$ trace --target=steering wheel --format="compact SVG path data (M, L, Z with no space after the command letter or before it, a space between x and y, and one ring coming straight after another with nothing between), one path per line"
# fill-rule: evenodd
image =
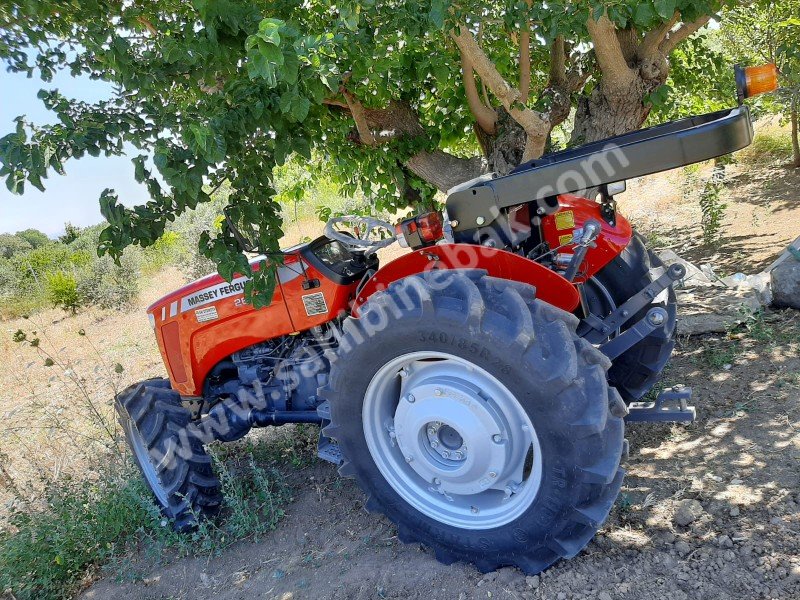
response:
M362 252L367 255L374 254L377 250L389 246L397 240L394 228L390 223L372 217L364 216L346 215L338 217L333 217L328 220L324 229L325 236L340 243L353 252ZM354 233L339 230L334 227L340 224L345 224L351 227Z

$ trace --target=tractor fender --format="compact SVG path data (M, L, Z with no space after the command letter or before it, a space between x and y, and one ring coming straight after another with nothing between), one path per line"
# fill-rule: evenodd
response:
M538 299L572 313L579 304L579 294L575 286L557 273L531 260L504 250L478 245L458 243L445 243L417 250L399 257L378 270L359 290L352 308L352 314L358 317L358 309L376 292L385 290L391 283L409 276L437 269L484 270L493 277L525 283L536 287Z

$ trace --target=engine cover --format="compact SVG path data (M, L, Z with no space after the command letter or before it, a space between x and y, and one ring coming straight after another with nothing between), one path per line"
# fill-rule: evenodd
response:
M283 263L276 269L277 281L271 305L257 310L243 298L248 277L236 276L229 283L217 274L210 275L185 286L157 301L147 311L173 388L183 396L202 397L206 379L213 368L233 355L266 341L305 331L328 322L348 310L358 285L366 272L377 265L353 255L337 243L322 237L314 241L284 251ZM258 257L250 263L256 271L265 257Z

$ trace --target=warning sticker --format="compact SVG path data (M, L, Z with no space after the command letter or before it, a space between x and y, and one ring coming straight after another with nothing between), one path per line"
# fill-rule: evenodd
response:
M324 296L322 292L318 292L316 293L302 296L302 300L308 317L320 314L324 314L328 312L328 308Z
M216 306L209 307L195 310L196 319L200 323L215 320L219 318Z
M575 227L574 215L573 211L569 210L556 213L555 218L555 224L557 230L571 229Z
M563 245L570 244L573 240L574 237L573 234L567 234L559 236L559 245Z

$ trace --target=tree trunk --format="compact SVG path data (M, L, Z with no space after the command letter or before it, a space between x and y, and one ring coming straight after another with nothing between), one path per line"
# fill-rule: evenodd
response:
M421 151L405 161L405 166L418 177L444 192L453 187L470 179L477 177L486 172L486 163L482 157L475 157L467 159L457 157L439 150L433 152Z
M521 163L526 146L527 136L521 125L503 108L499 106L495 135L488 134L476 124L475 131L484 156L464 158L439 150L421 151L402 161L403 166L416 176L444 192L457 185L491 171L504 175ZM348 110L354 119L356 126L349 136L352 142L369 146L376 146L400 137L415 138L428 135L411 106L399 101L392 101L384 108L365 108L350 96L346 96L347 104L332 104L336 110ZM403 195L413 202L414 194L412 189L399 183L403 189Z
M651 109L642 102L645 94L644 85L638 78L633 85L624 90L615 90L611 93L604 92L602 84L596 87L588 97L584 96L579 99L571 139L572 145L580 145L629 132L641 128Z
M800 168L800 142L798 139L798 100L796 96L792 99L791 112L791 133L793 153L793 166L796 168Z
M485 158L487 171L495 172L501 175L505 175L522 162L527 138L525 131L509 114L503 107L497 107L496 135L489 135L478 126L475 126L475 133Z

